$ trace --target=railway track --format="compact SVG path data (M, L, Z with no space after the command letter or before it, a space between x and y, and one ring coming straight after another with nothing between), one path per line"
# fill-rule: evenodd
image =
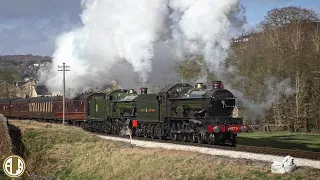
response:
M135 136L131 138L134 140L154 141L155 142L168 143L184 145L213 148L227 150L229 150L247 152L260 154L264 154L282 156L290 155L291 156L297 158L309 159L314 160L320 160L320 152L304 151L289 149L284 149L267 147L251 146L242 145L238 145L235 147L230 146L226 145L222 146L220 145L202 144L189 142L179 141L175 141L168 139L169 140L154 139ZM125 136L114 134L99 133L95 132L90 132L97 135L102 135L115 137L128 138L129 140L129 136Z

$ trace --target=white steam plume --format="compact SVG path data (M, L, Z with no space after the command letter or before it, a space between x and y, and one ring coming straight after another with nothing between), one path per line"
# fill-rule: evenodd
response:
M276 78L270 77L266 77L263 83L264 90L264 94L261 94L260 97L261 101L255 102L249 99L243 95L243 93L237 90L233 89L232 88L229 84L226 84L225 88L231 90L233 94L237 97L238 103L241 103L241 106L246 108L247 111L246 116L252 120L257 120L265 117L266 114L274 102L276 102L280 99L282 95L286 96L288 95L292 95L295 91L294 89L290 87L290 79L286 79L280 82L277 82Z
M234 25L232 20L233 20L239 10L239 0L189 0L170 0L169 6L174 10L170 17L174 23L172 26L172 33L174 46L177 48L177 55L181 57L186 53L196 55L203 55L207 65L210 69L213 72L218 76L220 73L220 67L227 57L229 48L230 47L231 33L232 28L239 24L240 18Z
M55 83L56 79L47 75L57 73L58 67L64 62L71 67L71 71L67 73L67 87L73 89L72 95L77 91L94 87L98 88L115 80L124 88L135 88L141 85L137 80L146 84L149 77L152 81L163 76L174 59L185 60L184 55L198 55L203 56L206 64L218 79L228 83L223 74L228 71L223 67L230 47L232 30L241 26L245 21L239 0L82 0L83 11L81 15L83 26L70 32L62 34L57 40L57 45L51 69L42 72L41 80L49 79L46 83L52 91L61 91L61 86ZM262 113L266 107L277 98L280 90L269 94L278 94L272 97L268 97L271 101L260 106L248 100L238 91L226 86L239 97L245 106L251 109L258 107ZM237 71L233 68L233 73Z
M147 81L148 75L152 70L152 60L154 56L154 43L158 41L165 25L164 21L168 15L167 0L161 0L82 0L82 6L84 9L81 16L83 27L61 35L57 40L57 46L53 56L53 62L51 71L54 72L58 70L58 66L64 62L71 67L71 71L67 73L67 77L68 87L74 89L85 88L100 85L85 79L95 77L93 80L101 84L110 83L114 76L118 77L131 78L130 81L139 77L143 84ZM46 84L54 91L60 91L61 87L54 83L49 79ZM121 68L114 74L109 73L116 66ZM119 64L126 66L131 65L132 72L128 72L128 68L123 68ZM47 78L45 74L51 74L47 72L42 72L42 81ZM127 70L124 72L120 71Z

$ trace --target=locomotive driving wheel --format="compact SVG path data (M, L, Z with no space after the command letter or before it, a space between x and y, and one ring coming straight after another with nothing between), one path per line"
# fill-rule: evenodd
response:
M156 137L155 126L153 125L151 125L149 129L150 131L150 137L153 139L157 138Z
M205 139L204 134L200 133L198 136L198 142L199 144L203 144L205 141Z
M165 138L162 133L161 127L158 123L155 128L155 133L157 138L161 140L164 140Z
M178 134L176 133L171 133L170 135L172 140L177 141L178 141Z
M198 139L198 138L195 133L192 133L191 138L191 142L193 143L197 143Z
M190 135L188 134L182 134L182 141L186 142L189 141L190 137Z
M148 129L146 127L144 130L143 136L144 138L148 138L149 136Z

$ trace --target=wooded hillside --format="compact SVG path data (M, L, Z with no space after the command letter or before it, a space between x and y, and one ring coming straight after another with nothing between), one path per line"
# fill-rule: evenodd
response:
M285 94L279 98L279 100L273 102L265 117L256 119L245 113L243 115L248 124L255 124L264 125L273 124L281 126L285 129L309 131L319 128L320 106L320 29L319 16L312 10L304 9L296 7L284 7L286 8L274 9L268 12L261 23L257 27L253 29L243 31L241 35L234 39L230 53L225 65L227 69L233 66L233 73L226 72L225 77L232 83L232 88L241 91L248 100L256 104L262 103L266 103L271 96L276 94L277 86L282 86L286 85L288 89L293 89L292 93ZM181 78L189 79L193 76L198 75L201 64L195 62L200 60L197 58L180 65L179 70Z
M0 67L1 72L5 70L5 73L1 73L0 76L0 80L3 81L8 81L17 80L15 81L21 80L26 77L37 78L37 72L41 65L52 62L52 58L47 56L40 56L32 55L28 54L30 55L4 55L0 56ZM7 76L14 77L12 80L12 78L8 78Z

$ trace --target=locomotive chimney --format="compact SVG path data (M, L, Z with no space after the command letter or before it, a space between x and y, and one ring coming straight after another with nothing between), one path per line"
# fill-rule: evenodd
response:
M213 89L223 89L223 83L220 81L213 81L212 84Z
M147 94L147 89L149 88L143 87L139 88L141 89L141 94Z

